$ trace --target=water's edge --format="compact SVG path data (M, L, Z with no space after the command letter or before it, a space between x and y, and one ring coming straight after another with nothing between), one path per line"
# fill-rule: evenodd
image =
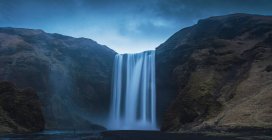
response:
M20 134L4 134L0 135L0 139L8 140L11 139L18 139L25 140L30 139L55 140L64 139L87 140L150 140L154 139L159 140L235 140L242 139L253 140L257 139L272 140L272 136L270 135L261 134L241 133L169 133L157 131L147 131L129 130L123 131L125 130L121 130L119 131L95 131L97 132L91 131L93 132L87 131L82 131L78 132L74 131L46 131L38 133Z

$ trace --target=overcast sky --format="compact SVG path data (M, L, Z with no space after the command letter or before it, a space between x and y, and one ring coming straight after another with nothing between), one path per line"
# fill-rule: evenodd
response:
M162 43L174 33L183 28L194 24L200 19L211 16L228 14L233 13L247 13L268 15L272 15L272 0L0 0L0 27L17 27L41 29L50 33L58 33L75 37L84 37L92 39L99 43L107 46L120 53L130 53L153 49Z

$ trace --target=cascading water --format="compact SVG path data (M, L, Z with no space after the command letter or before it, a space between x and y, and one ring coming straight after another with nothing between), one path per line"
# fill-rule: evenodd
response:
M117 54L114 61L113 82L111 110L109 119L109 123L108 128L114 130L152 130L157 129L156 124L156 99L155 76L155 51L145 51L145 52L133 54Z

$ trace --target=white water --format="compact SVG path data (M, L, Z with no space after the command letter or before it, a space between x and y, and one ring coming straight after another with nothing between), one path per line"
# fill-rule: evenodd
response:
M142 53L130 54L117 54L114 61L113 82L111 105L111 112L110 112L108 128L112 130L152 130L157 129L156 124L156 103L155 70L155 51L147 51Z

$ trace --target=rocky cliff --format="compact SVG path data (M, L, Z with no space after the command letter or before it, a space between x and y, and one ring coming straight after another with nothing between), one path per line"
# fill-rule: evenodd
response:
M44 124L45 126L44 119L42 113L41 107L41 103L36 93L33 89L29 88L21 89L17 89L13 83L8 82L4 81L0 81L0 133L16 133L31 132L40 131L44 129Z
M52 34L46 33L41 30L37 30L14 28L0 28L0 80L10 81L14 83L20 88L30 87L36 90L42 102L42 107L47 129L95 129L100 127L92 124L93 121L102 122L107 113L110 101L111 77L112 68L115 52L107 47L99 44L92 40L83 38L76 38L65 36L58 34Z
M210 129L214 130L249 129L272 129L272 16L265 16L242 14L233 14L231 15L213 17L201 20L195 25L181 30L176 33L156 49L156 57L158 103L161 108L160 112L165 112L161 130L167 131L197 131Z

